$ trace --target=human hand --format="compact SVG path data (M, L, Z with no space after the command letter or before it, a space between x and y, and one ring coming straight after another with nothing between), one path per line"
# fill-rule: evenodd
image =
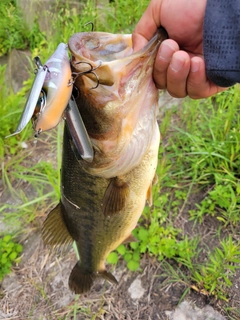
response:
M204 16L207 0L152 0L136 27L133 33L133 45L134 51L140 50L153 36L160 26L164 27L168 34L169 39L163 41L159 48L156 58L153 73L153 77L157 87L160 89L166 89L173 97L181 98L189 95L192 99L206 98L226 89L216 85L207 78L205 68L205 64L203 56L203 26Z

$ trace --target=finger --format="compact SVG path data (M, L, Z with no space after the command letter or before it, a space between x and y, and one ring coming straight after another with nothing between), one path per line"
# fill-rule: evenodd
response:
M160 19L161 5L162 1L158 0L152 0L141 18L135 28L132 35L132 39L134 52L135 52L141 49L153 36L156 32L158 28L161 24L160 23Z
M158 51L155 61L153 76L157 88L161 89L165 89L167 86L167 71L171 60L174 53L179 50L179 48L178 44L174 41L170 39L163 41Z
M191 60L190 65L191 63L189 75L187 83L187 91L189 96L194 99L206 98L211 96L219 92L226 90L227 88L220 87L208 80L207 75L206 77L205 65L204 61L202 57L193 57Z
M188 53L180 50L174 53L168 69L167 72L167 89L170 95L177 98L182 98L186 96L187 96L187 83L188 75L190 71L190 57Z

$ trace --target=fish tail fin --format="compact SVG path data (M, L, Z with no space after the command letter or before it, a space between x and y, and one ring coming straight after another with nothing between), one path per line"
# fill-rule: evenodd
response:
M76 294L80 294L85 293L90 290L96 278L102 278L109 281L110 282L116 284L118 284L118 282L114 276L109 272L105 270L97 273L90 273L83 269L80 263L81 262L77 262L72 271L69 278L69 286L72 291Z

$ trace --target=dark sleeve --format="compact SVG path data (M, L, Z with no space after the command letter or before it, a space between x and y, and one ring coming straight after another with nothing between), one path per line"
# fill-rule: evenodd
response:
M212 82L220 86L225 87L231 86L240 81L240 0L208 0L205 15L204 22L203 45L204 57L206 65L207 76Z

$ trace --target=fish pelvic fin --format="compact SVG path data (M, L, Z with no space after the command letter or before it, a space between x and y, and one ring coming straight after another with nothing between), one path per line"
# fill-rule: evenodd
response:
M42 238L45 245L50 246L53 251L60 251L61 253L69 249L73 242L73 240L68 230L64 220L63 212L64 208L61 202L48 214L48 215L46 219L43 224L42 231Z
M103 213L105 216L109 216L118 213L124 208L125 204L130 192L128 184L121 178L120 177L116 177L111 179L109 184L105 192L103 199L102 205Z
M72 291L76 294L82 294L88 292L91 288L94 282L97 278L102 278L114 284L118 284L118 282L114 276L109 272L105 270L98 272L91 273L87 271L82 267L80 262L78 261L74 267L70 275L68 284L71 291Z
M133 234L131 234L121 243L126 244L127 244L131 242L139 242L139 241L135 236L134 238Z

